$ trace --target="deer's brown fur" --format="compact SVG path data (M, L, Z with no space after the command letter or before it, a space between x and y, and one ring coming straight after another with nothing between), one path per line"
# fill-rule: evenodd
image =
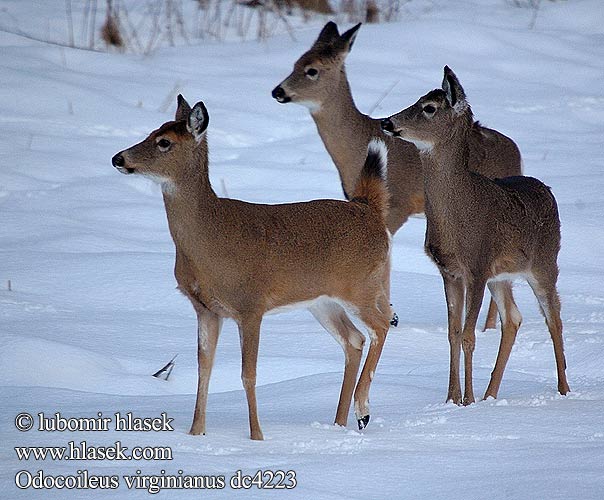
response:
M502 325L502 337L497 359L485 397L497 397L504 370L522 318L513 298L511 280L515 276L523 276L532 287L546 321L553 342L558 375L558 391L565 395L569 390L565 372L560 304L556 286L558 275L557 257L560 247L560 224L556 201L550 189L535 178L519 176L493 180L470 170L470 138L474 121L462 87L454 73L446 66L443 89L433 90L408 108L383 121L382 125L386 133L417 144L422 162L427 224L425 247L427 253L437 265L443 278L448 311L451 356L448 399L456 403L470 404L474 401L472 381L472 359L475 343L475 326L486 284L497 303ZM462 401L459 374L460 352L463 346L465 385ZM466 314L462 328L462 311L465 303Z
M343 382L335 422L345 426L354 389L355 408L359 425L366 425L369 417L368 393L389 325L391 314L389 302L390 236L384 221L388 197L385 183L386 153L374 145L370 149L351 202L324 200L276 205L254 204L216 196L209 182L206 128L209 118L202 102L191 109L180 95L175 120L163 125L142 142L115 155L113 163L122 172L149 175L161 182L170 232L176 247L175 275L180 289L192 302L198 317L199 343L198 347L199 377L197 398L191 434L205 433L205 413L209 380L222 318L232 318L238 323L242 347L242 378L249 406L250 431L252 439L263 439L257 414L255 388L260 325L264 314L291 305L305 305L344 348L346 360ZM351 308L367 326L371 336L369 352L356 388L355 384L365 338L354 326L343 309L343 305Z
M273 95L280 103L295 102L308 107L326 148L338 170L345 196L349 197L363 164L367 144L374 138L382 136L379 121L359 111L354 102L346 73L345 60L355 40L360 24L340 35L336 23L328 22L312 47L295 62L293 72L273 90ZM388 185L391 194L388 227L392 235L405 223L410 215L424 212L424 198L420 159L416 147L407 141L386 140L389 152ZM470 168L490 178L501 178L522 173L520 152L512 140L499 132L482 126L477 122L473 122L468 138ZM493 307L484 328L494 328L496 311ZM309 74L313 70L318 73Z

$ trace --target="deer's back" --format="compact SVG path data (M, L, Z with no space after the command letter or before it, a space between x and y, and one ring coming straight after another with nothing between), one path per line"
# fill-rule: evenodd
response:
M469 162L470 169L492 179L521 175L522 173L521 156L518 148L514 141L498 131L484 127L477 122L474 122L469 138L470 153Z
M233 212L246 215L233 218L239 230L239 244L243 245L270 260L273 271L285 270L292 272L292 261L296 262L299 267L311 271L322 265L328 265L327 274L331 268L338 273L343 266L353 266L357 269L362 268L365 262L374 261L387 254L389 247L389 237L384 224L378 213L365 204L335 200L319 200L297 203L271 205L251 204L234 200L223 200Z

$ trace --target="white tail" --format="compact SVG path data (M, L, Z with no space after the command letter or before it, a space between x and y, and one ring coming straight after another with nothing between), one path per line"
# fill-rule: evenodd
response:
M391 315L389 303L390 238L385 222L388 196L384 177L386 160L382 147L375 145L369 150L354 192L356 199L350 202L324 200L278 205L264 205L217 197L209 183L206 129L209 118L203 102L197 103L192 109L180 95L175 121L166 123L140 143L114 156L113 163L122 173L137 173L161 179L170 189L163 192L171 235L176 245L175 274L180 290L190 299L197 313L199 328L199 378L192 434L206 433L205 414L210 374L223 317L232 318L238 323L242 349L242 379L248 402L251 439L263 439L257 413L255 388L260 326L263 314L291 305L307 307L328 332L342 345L346 359L342 386L335 421L345 426L354 390L356 417L361 428L369 421L369 390L389 326ZM350 307L369 328L371 340L368 355L355 389L355 385L365 339L348 317L343 307Z
M497 304L502 324L501 342L494 370L484 397L497 397L503 373L522 319L513 297L511 280L515 275L526 278L538 301L553 341L558 377L558 390L562 394L569 392L565 370L560 303L556 287L558 273L557 258L560 247L560 224L556 201L549 188L532 177L514 176L494 181L470 171L468 139L474 122L472 112L457 77L445 66L446 85L423 96L415 104L384 121L383 129L390 134L420 145L425 188L427 227L425 247L428 254L438 266L444 282L449 324L449 339L451 352L448 399L458 404L462 402L459 374L460 351L463 345L465 380L463 404L474 402L472 378L472 361L475 342L475 327L486 284ZM462 329L462 313L465 301L465 320Z
M305 105L310 111L321 138L338 170L345 195L349 197L362 167L367 145L372 138L381 137L380 122L360 112L354 103L346 73L345 61L354 43L361 23L340 35L335 23L327 22L312 47L295 62L293 72L272 91L273 98L282 103L294 102ZM424 212L424 198L420 159L416 148L410 142L386 138L389 151L388 187L391 193L390 207L387 222L392 235L406 222L410 215ZM499 132L482 126L477 122L473 122L468 139L470 148L469 167L490 178L501 178L522 173L520 152L512 140ZM495 328L496 310L492 301L485 328Z

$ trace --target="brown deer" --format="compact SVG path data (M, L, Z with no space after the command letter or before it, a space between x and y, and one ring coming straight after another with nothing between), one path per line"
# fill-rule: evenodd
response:
M360 112L355 105L346 73L345 61L352 47L361 24L357 25L340 35L336 23L328 22L311 48L295 62L293 72L272 91L272 96L280 103L294 102L306 106L309 110L327 150L338 170L344 194L347 198L354 187L363 163L367 146L371 139L382 136L379 121ZM407 220L410 215L424 212L424 198L420 159L416 148L409 142L388 140L388 186L391 193L390 209L387 221L389 229L393 235ZM470 156L469 160L470 168L493 179L522 174L520 153L515 143L503 134L474 122L469 137ZM496 327L496 308L492 299L484 329Z
M165 123L140 143L115 155L111 162L122 173L148 175L161 183L170 232L176 247L175 275L179 288L191 301L198 317L198 389L191 434L205 433L208 386L217 342L223 318L232 318L238 323L242 353L242 379L247 398L251 439L262 440L263 436L258 419L255 388L260 326L263 315L289 306L306 307L344 349L345 367L335 423L345 427L354 389L355 411L360 429L369 422L369 390L389 326L391 311L389 304L390 236L385 223L388 199L385 177L387 151L382 143L374 142L369 146L364 167L349 202L330 200L274 205L257 204L217 197L210 184L208 173L208 149L206 133L209 117L204 104L200 101L192 109L180 95L175 120ZM371 340L368 354L356 388L355 384L365 339L348 317L343 306L354 312L368 328Z
M474 124L473 115L463 89L454 73L446 66L442 89L433 90L406 109L382 121L382 129L390 135L415 143L419 151L422 163L427 223L425 250L439 268L443 279L448 312L448 332L450 347L450 373L447 399L457 404L462 403L459 372L460 353L463 345L465 383L463 405L474 402L472 379L472 359L475 343L475 327L486 284L497 304L501 321L501 340L496 362L484 399L497 396L504 370L522 319L512 294L512 279L516 276L525 277L535 294L552 338L556 360L559 392L564 395L569 392L565 371L566 365L564 353L559 299L556 287L558 273L557 258L560 247L560 224L556 200L548 187L534 177L516 176L493 180L470 170L470 139ZM465 320L462 329L462 312L465 303Z

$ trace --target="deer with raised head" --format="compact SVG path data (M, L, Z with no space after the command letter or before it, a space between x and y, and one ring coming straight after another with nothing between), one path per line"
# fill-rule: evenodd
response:
M385 223L388 199L385 177L387 152L383 144L376 141L369 145L365 163L349 201L327 200L275 205L256 204L218 197L211 187L208 174L208 148L206 132L209 119L205 105L200 101L192 109L180 95L175 120L165 123L141 142L115 155L111 162L121 173L146 175L161 183L170 232L176 247L175 275L179 288L191 301L198 318L198 389L191 434L205 434L208 387L217 342L223 318L232 318L238 323L242 353L242 379L247 398L251 439L263 439L257 413L255 385L261 320L266 313L293 306L308 308L318 321L342 346L345 356L345 368L335 422L345 427L354 390L355 411L359 427L364 428L369 420L369 390L388 330L391 311L389 304L390 236ZM365 338L346 314L344 307L349 307L367 327L370 335L370 347L359 379L356 383Z
M354 43L361 23L340 35L336 23L328 22L311 48L296 61L292 73L272 90L272 96L280 103L298 103L308 108L326 148L338 170L345 197L349 197L363 164L367 144L374 138L382 136L379 120L364 114L358 110L352 96L346 72L345 61ZM406 222L410 215L424 212L424 198L420 159L416 147L407 141L388 141L388 186L391 193L390 206L387 223L392 235ZM522 174L520 151L512 140L499 132L482 126L477 122L473 122L469 137L470 154L469 159L470 168L493 179ZM497 310L495 304L492 299L484 328L495 328Z
M422 163L427 225L425 250L438 267L443 279L448 313L448 335L450 346L450 368L447 400L465 404L473 403L472 361L475 344L475 328L486 285L497 304L501 321L501 340L495 365L484 398L497 396L503 374L522 319L512 294L512 279L517 276L525 278L534 292L546 322L553 344L557 369L559 392L564 395L568 393L559 298L556 287L558 275L557 257L560 249L560 223L556 201L549 187L533 177L517 176L492 180L470 169L470 135L474 124L473 115L462 87L453 71L445 67L442 89L433 90L406 109L382 121L382 128L387 134L415 144L419 150ZM464 395L462 400L460 382L460 355L463 346L464 358ZM465 302L465 318L462 328L462 314Z

